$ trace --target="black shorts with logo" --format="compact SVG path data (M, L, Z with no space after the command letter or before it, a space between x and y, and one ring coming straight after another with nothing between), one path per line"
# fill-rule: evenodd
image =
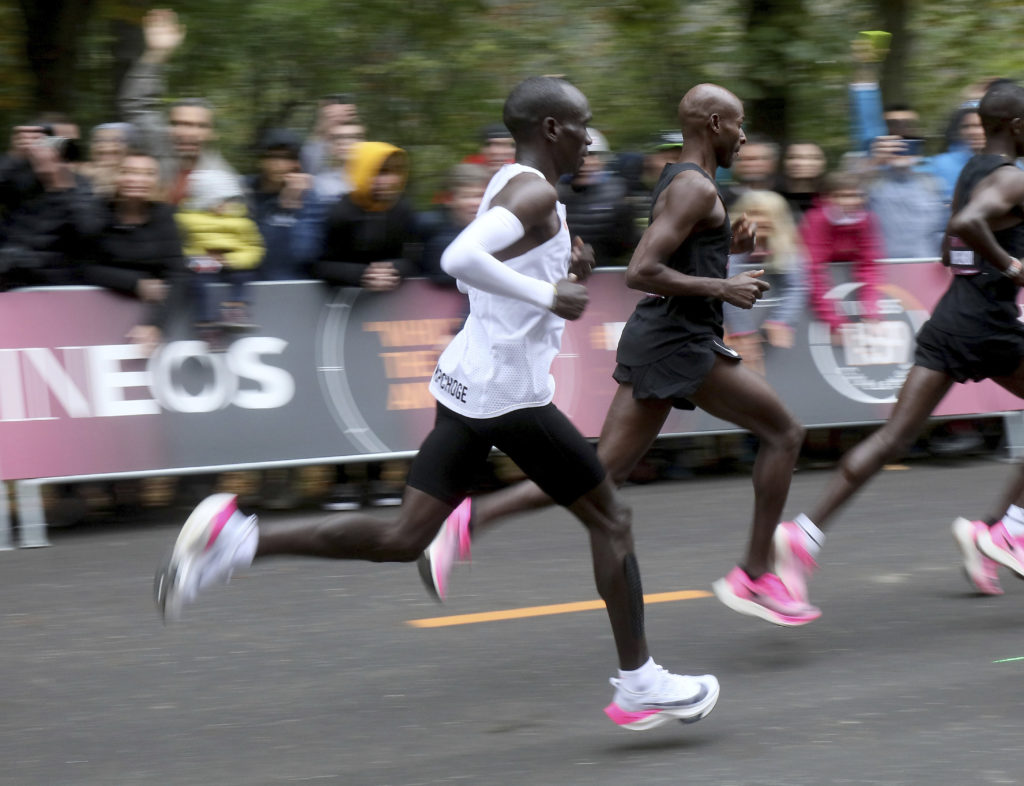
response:
M1024 327L1018 327L987 335L966 337L946 332L936 325L934 320L929 320L920 329L916 338L915 365L945 373L961 384L969 380L978 381L988 378L1010 376L1024 360Z
M667 356L649 364L630 366L619 362L612 374L617 383L633 385L632 398L639 400L651 399L671 401L674 408L692 410L697 408L688 398L700 388L715 362L716 354L737 361L741 360L739 354L727 347L715 336L708 336L697 340L686 343Z
M472 488L478 473L493 446L503 452L556 503L567 507L601 483L606 473L597 456L596 449L554 404L520 409L492 418L471 418L457 413L438 403L434 428L424 441L410 469L407 484L455 507Z

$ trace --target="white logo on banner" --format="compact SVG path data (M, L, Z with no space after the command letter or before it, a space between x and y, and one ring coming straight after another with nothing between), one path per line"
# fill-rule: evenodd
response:
M851 321L840 327L838 344L833 341L833 335L827 322L813 321L809 324L808 335L811 356L818 371L830 386L845 397L861 403L894 403L913 362L916 332L929 316L923 309L908 307L916 304L908 294L893 285L883 285L877 303L878 317L872 321ZM863 285L859 283L846 283L834 287L826 296L844 316L856 318L862 315L865 305L856 298L856 293Z
M170 342L147 361L138 344L59 347L61 358L50 348L0 349L0 422L57 419L52 402L56 402L68 418L155 415L162 409L182 413L213 412L231 406L247 409L274 409L288 405L295 393L295 380L287 371L262 361L265 355L281 355L288 343L277 337L246 337L233 342L225 353L209 354L205 342L196 341ZM184 382L182 371L190 362L199 366L189 383ZM135 365L138 370L125 370L125 364ZM149 397L140 396L137 391L148 391Z

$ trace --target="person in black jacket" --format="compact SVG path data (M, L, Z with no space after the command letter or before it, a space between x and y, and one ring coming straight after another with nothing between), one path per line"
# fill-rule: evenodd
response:
M69 122L41 123L17 127L13 130L11 151L0 159L0 290L31 286L67 285L81 283L76 227L92 208L92 194L86 180L75 174L69 154L70 148L68 141L77 138L77 126Z
M353 189L330 208L326 220L325 235L319 261L314 265L314 275L330 284L360 287L377 292L394 290L405 277L420 274L419 266L406 258L408 247L417 241L415 213L404 192L408 171L408 160L405 151L384 142L362 142L355 146L347 166Z
M329 209L320 260L313 265L313 276L330 284L362 288L371 292L386 292L397 289L403 278L420 274L420 266L408 258L410 248L418 243L417 222L413 207L404 195L408 171L408 159L404 150L383 142L362 142L355 146L346 165L353 188ZM407 462L385 462L384 466L372 464L367 467L368 482L365 493L371 503L380 506L400 505ZM360 506L365 491L357 484L351 483L344 464L336 466L336 484L324 507L329 510L349 510Z
M599 266L626 265L639 237L626 181L606 169L605 162L611 151L603 135L594 129L587 129L592 141L583 165L575 176L559 183L557 191L559 200L566 206L566 220L572 235L581 237L583 241L593 247L596 261Z
M185 263L181 240L171 205L153 200L159 183L159 164L156 158L148 153L133 150L126 153L117 174L113 199L108 202L97 202L97 211L91 226L82 226L90 259L83 267L84 282L137 298L148 305L142 323L131 331L129 338L152 351L160 341L170 316L182 306L187 297L185 285Z

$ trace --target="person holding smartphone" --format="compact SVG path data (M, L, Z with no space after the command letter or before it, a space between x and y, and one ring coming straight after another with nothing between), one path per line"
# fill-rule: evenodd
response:
M882 239L884 255L888 258L935 258L940 255L942 238L949 213L943 198L943 187L939 180L921 168L924 160L922 156L923 140L919 138L887 135L879 137L872 144L865 187L868 208L876 216Z

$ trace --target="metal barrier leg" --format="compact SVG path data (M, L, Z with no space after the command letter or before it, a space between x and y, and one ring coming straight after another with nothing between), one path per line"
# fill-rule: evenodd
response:
M42 500L40 484L36 481L23 481L16 482L16 495L18 507L20 538L20 545L24 548L45 547L51 545L46 537L46 527L45 512Z
M1019 460L1024 457L1024 411L1009 413L1004 416L1004 423L1006 438L1006 443L1007 457L1011 460Z
M0 551L12 549L12 531L7 482L0 480Z

